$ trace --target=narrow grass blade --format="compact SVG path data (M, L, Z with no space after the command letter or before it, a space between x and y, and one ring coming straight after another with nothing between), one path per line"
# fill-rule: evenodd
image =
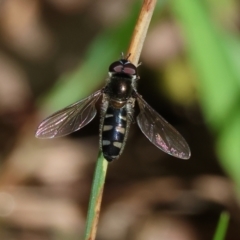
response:
M227 212L222 212L219 219L218 226L217 226L215 234L213 240L224 240L225 238L226 233L227 231L229 220L229 213Z
M107 169L108 163L104 158L101 152L100 151L99 156L96 165L96 167L93 182L90 199L87 219L85 233L85 240L95 239L97 229L97 225L99 217L101 203L103 191Z

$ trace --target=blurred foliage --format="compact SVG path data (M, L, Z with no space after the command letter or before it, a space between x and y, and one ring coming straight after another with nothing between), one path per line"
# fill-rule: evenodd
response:
M229 213L227 212L222 212L220 216L217 228L213 240L224 240L225 238L225 237L227 230L229 222Z
M174 2L173 7L174 12L184 32L189 59L196 70L198 74L198 90L199 98L206 121L215 134L216 138L216 150L223 166L235 181L240 189L240 176L239 172L240 166L240 110L239 106L240 100L240 86L239 55L240 49L239 36L226 30L218 23L211 18L211 12L208 3L211 2L211 9L217 9L224 5L228 5L226 1L221 1L221 5L218 1L202 1L181 0Z
M166 65L164 72L164 78L162 82L159 81L159 85L163 85L163 90L164 88L163 94L169 99L177 104L179 104L184 105L188 107L194 104L197 100L196 92L195 88L194 75L190 66L185 61L180 58L176 59L174 59L171 63Z

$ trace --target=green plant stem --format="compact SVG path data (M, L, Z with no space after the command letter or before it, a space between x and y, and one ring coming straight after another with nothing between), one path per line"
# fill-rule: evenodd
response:
M100 151L96 166L94 176L93 182L90 199L88 211L86 227L85 232L85 240L91 240L95 239L97 227L99 216L104 185L107 169L108 163L104 158L101 151Z
M101 204L104 186L106 174L108 163L104 158L102 153L100 152L98 158L94 176L93 184L91 192L90 200L88 210L87 220L85 232L85 236L84 240L94 240L96 236L98 220L99 218ZM146 35L152 15L154 9L156 5L156 0L144 0L142 8L136 24L129 48L128 50L128 54L131 53L129 59L133 64L137 65L139 60L140 55Z

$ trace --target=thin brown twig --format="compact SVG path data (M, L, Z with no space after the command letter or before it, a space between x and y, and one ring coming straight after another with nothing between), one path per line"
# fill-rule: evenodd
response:
M146 36L147 32L152 16L154 9L156 5L156 0L144 0L144 2L137 22L135 26L134 32L129 46L128 53L129 54L131 54L129 58L128 58L133 64L137 65L139 60L142 49Z

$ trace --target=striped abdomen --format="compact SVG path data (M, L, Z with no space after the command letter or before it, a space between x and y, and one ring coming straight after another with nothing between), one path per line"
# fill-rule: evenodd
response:
M125 106L119 109L115 109L115 108L109 106L106 111L103 122L102 126L102 130L100 142L102 151L104 156L106 160L111 161L119 157L123 150L127 135L129 126L129 121L127 121L127 113L126 108Z

